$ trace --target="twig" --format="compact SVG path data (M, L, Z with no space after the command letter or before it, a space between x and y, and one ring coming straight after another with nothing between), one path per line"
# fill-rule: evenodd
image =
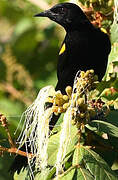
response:
M28 106L29 105L33 102L23 96L21 92L16 89L9 83L3 82L5 83L0 83L0 89L5 91L12 95L14 98L19 100Z
M8 123L6 117L2 114L0 114L0 121L5 130L7 134L9 143L11 147L15 147L15 145L10 134L8 127Z
M34 155L30 153L25 152L17 149L18 148L12 147L14 148L8 148L0 146L0 151L2 152L6 152L16 154L20 154L18 155L24 156L28 158L32 158Z
M7 147L0 146L0 152L6 152L16 154L20 154L18 155L24 156L30 158L32 158L34 155L32 153L28 153L20 150L16 148L15 144L12 139L11 135L8 128L8 123L6 117L2 114L0 114L0 121L3 128L4 126L4 128L6 132L8 137L8 141L10 145L10 148L5 148Z

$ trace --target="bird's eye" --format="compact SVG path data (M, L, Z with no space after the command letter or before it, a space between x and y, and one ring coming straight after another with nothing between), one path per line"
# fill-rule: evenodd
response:
M67 9L63 7L62 6L61 11L64 11L64 13Z
M64 7L60 7L58 8L54 8L53 11L55 13L62 13L66 12L67 9Z
M61 7L60 10L60 12L66 12L68 10L64 7Z

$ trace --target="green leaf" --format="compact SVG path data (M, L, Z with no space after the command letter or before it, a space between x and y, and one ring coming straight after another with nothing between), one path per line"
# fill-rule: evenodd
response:
M74 177L74 179L81 180L94 180L94 178L87 169L83 168L82 169L81 167L77 169L77 175L75 172Z
M58 176L58 180L94 180L94 178L90 173L89 171L84 168L80 167L77 168L76 166L74 167L72 167L62 174L63 175ZM56 178L54 179L56 180Z
M112 170L118 170L118 161L117 160L113 162L115 163L112 164ZM118 173L118 172L117 171L117 173Z
M72 167L69 169L63 174L59 177L58 176L58 180L68 180L71 179L69 180L73 179L74 174L75 172L75 168ZM56 180L56 178L54 179Z
M96 132L97 132L97 128L93 126L90 125L92 124L86 124L85 127L86 127L90 130Z
M111 87L109 88L105 88L101 94L100 96L103 98L105 98L110 101L111 100L116 100L118 97L118 90L112 87L116 86L116 84L117 84L117 87L118 85L118 81L117 79L117 83L116 82L115 80L112 84L111 82Z
M111 51L109 55L107 69L105 76L105 79L108 81L110 78L110 74L115 73L115 71L118 78L117 64L118 60L118 43L116 43L112 45Z
M61 175L59 176L59 180L69 180L73 179L80 180L95 180L93 179L100 180L117 180L117 178L118 178L107 164L100 156L89 148L90 147L84 146L77 146L74 152L73 161L73 166L66 171Z
M55 167L51 169L48 168L41 172L42 173L37 173L34 179L35 180L48 180L52 179L52 178L54 175L56 171L56 168Z
M54 175L56 171L56 168L54 166L50 171L48 175L46 180L48 180L52 179L52 178Z
M20 172L20 174L15 173L14 176L14 180L19 180L20 179L24 180L28 180L27 174L27 170L25 169L24 171L23 168Z
M113 64L113 71L117 73L118 73L118 54L117 56L117 60L116 58L117 61L112 62Z
M114 101L113 105L114 103L114 109L117 110L118 110L118 98Z
M118 24L114 23L113 23L111 27L111 42L112 44L116 42L118 42Z
M53 166L54 166L56 161L58 149L59 147L60 136L60 132L56 134L51 136L49 139L48 148L48 158L49 156L48 161L48 165ZM78 141L77 130L76 126L71 126L71 141L67 148L67 151L65 161L67 161L67 160L71 155L73 153L74 147Z
M81 151L83 155L83 160L86 167L91 173L94 176L96 180L117 180L118 176L117 178L114 173L104 160L96 153L89 148L84 146L80 148L84 148L84 151Z
M91 176L91 173L93 178L94 176L94 179L99 180L116 180L117 178L114 173L105 161L95 152L90 149L90 147L84 146L78 146L75 151L74 153L73 160L73 166L79 167L80 165L80 168L83 164L86 168L86 170L88 170Z
M97 126L98 130L101 132L103 132L115 137L118 137L118 127L110 123L104 121L98 120L93 120L91 123L92 125Z
M50 166L54 166L56 161L56 158L59 146L59 139L60 133L58 133L56 134L51 136L49 140L48 147L48 163Z
M118 110L112 110L114 111L110 111L110 112L106 118L108 120L106 121L118 127Z
M75 166L80 165L82 161L83 157L83 153L80 152L84 149L79 148L81 147L76 147L73 155L73 160L72 165Z

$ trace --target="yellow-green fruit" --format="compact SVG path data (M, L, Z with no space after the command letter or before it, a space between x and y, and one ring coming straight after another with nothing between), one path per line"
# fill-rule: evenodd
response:
M82 87L86 85L87 84L86 81L82 81L81 84Z
M67 86L65 90L68 96L71 96L72 92L72 87L71 86Z
M69 97L67 95L63 95L63 99L64 101L68 101L69 99Z
M94 74L94 70L92 68L89 72L92 74Z
M57 99L58 97L59 99L64 97L63 96L60 92L61 91L57 91L55 95Z
M85 77L88 77L89 73L90 75L90 70L87 70L85 73Z
M79 98L77 101L77 105L82 106L80 105L84 104L84 100L85 102L84 98Z
M82 78L86 77L85 76L85 72L83 71L81 71L80 76Z
M113 0L109 0L108 2L108 6L111 7L113 6L114 1Z
M64 111L65 110L69 107L69 103L65 103L63 106Z
M59 99L56 98L54 101L55 106L56 105L59 105L60 103Z
M66 102L62 99L60 99L59 102L59 106L64 106L62 105Z
M90 69L92 70L87 70L85 74L85 77L88 78L89 78L89 76L94 74L94 70Z
M80 118L84 118L85 117L85 113L80 113Z
M75 125L76 124L75 120L73 120L71 121L72 125Z

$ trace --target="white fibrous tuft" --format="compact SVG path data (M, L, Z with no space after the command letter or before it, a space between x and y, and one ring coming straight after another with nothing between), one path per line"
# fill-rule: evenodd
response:
M27 109L23 114L21 118L21 122L23 118L25 119L21 134L20 135L18 139L19 147L20 148L25 142L26 150L27 154L30 147L30 153L34 154L33 158L29 158L28 156L28 162L30 170L32 177L34 177L32 167L36 167L35 168L36 171L41 170L41 171L45 169L47 165L47 160L48 156L47 151L48 144L49 130L49 122L52 116L52 107L50 107L46 109L45 106L46 100L49 96L53 96L55 92L54 88L51 86L47 86L40 90L40 91L36 99L31 106L30 105Z
M67 152L67 148L69 144L70 142L71 144L71 128L72 112L73 108L75 103L77 99L77 97L74 97L74 92L77 86L77 80L78 74L81 72L79 71L78 71L75 77L73 88L72 96L71 97L71 103L66 112L64 115L61 131L60 135L59 148L58 150L56 164L55 163L56 171L56 176L58 180L58 175L62 173L63 171L64 158L65 158Z

